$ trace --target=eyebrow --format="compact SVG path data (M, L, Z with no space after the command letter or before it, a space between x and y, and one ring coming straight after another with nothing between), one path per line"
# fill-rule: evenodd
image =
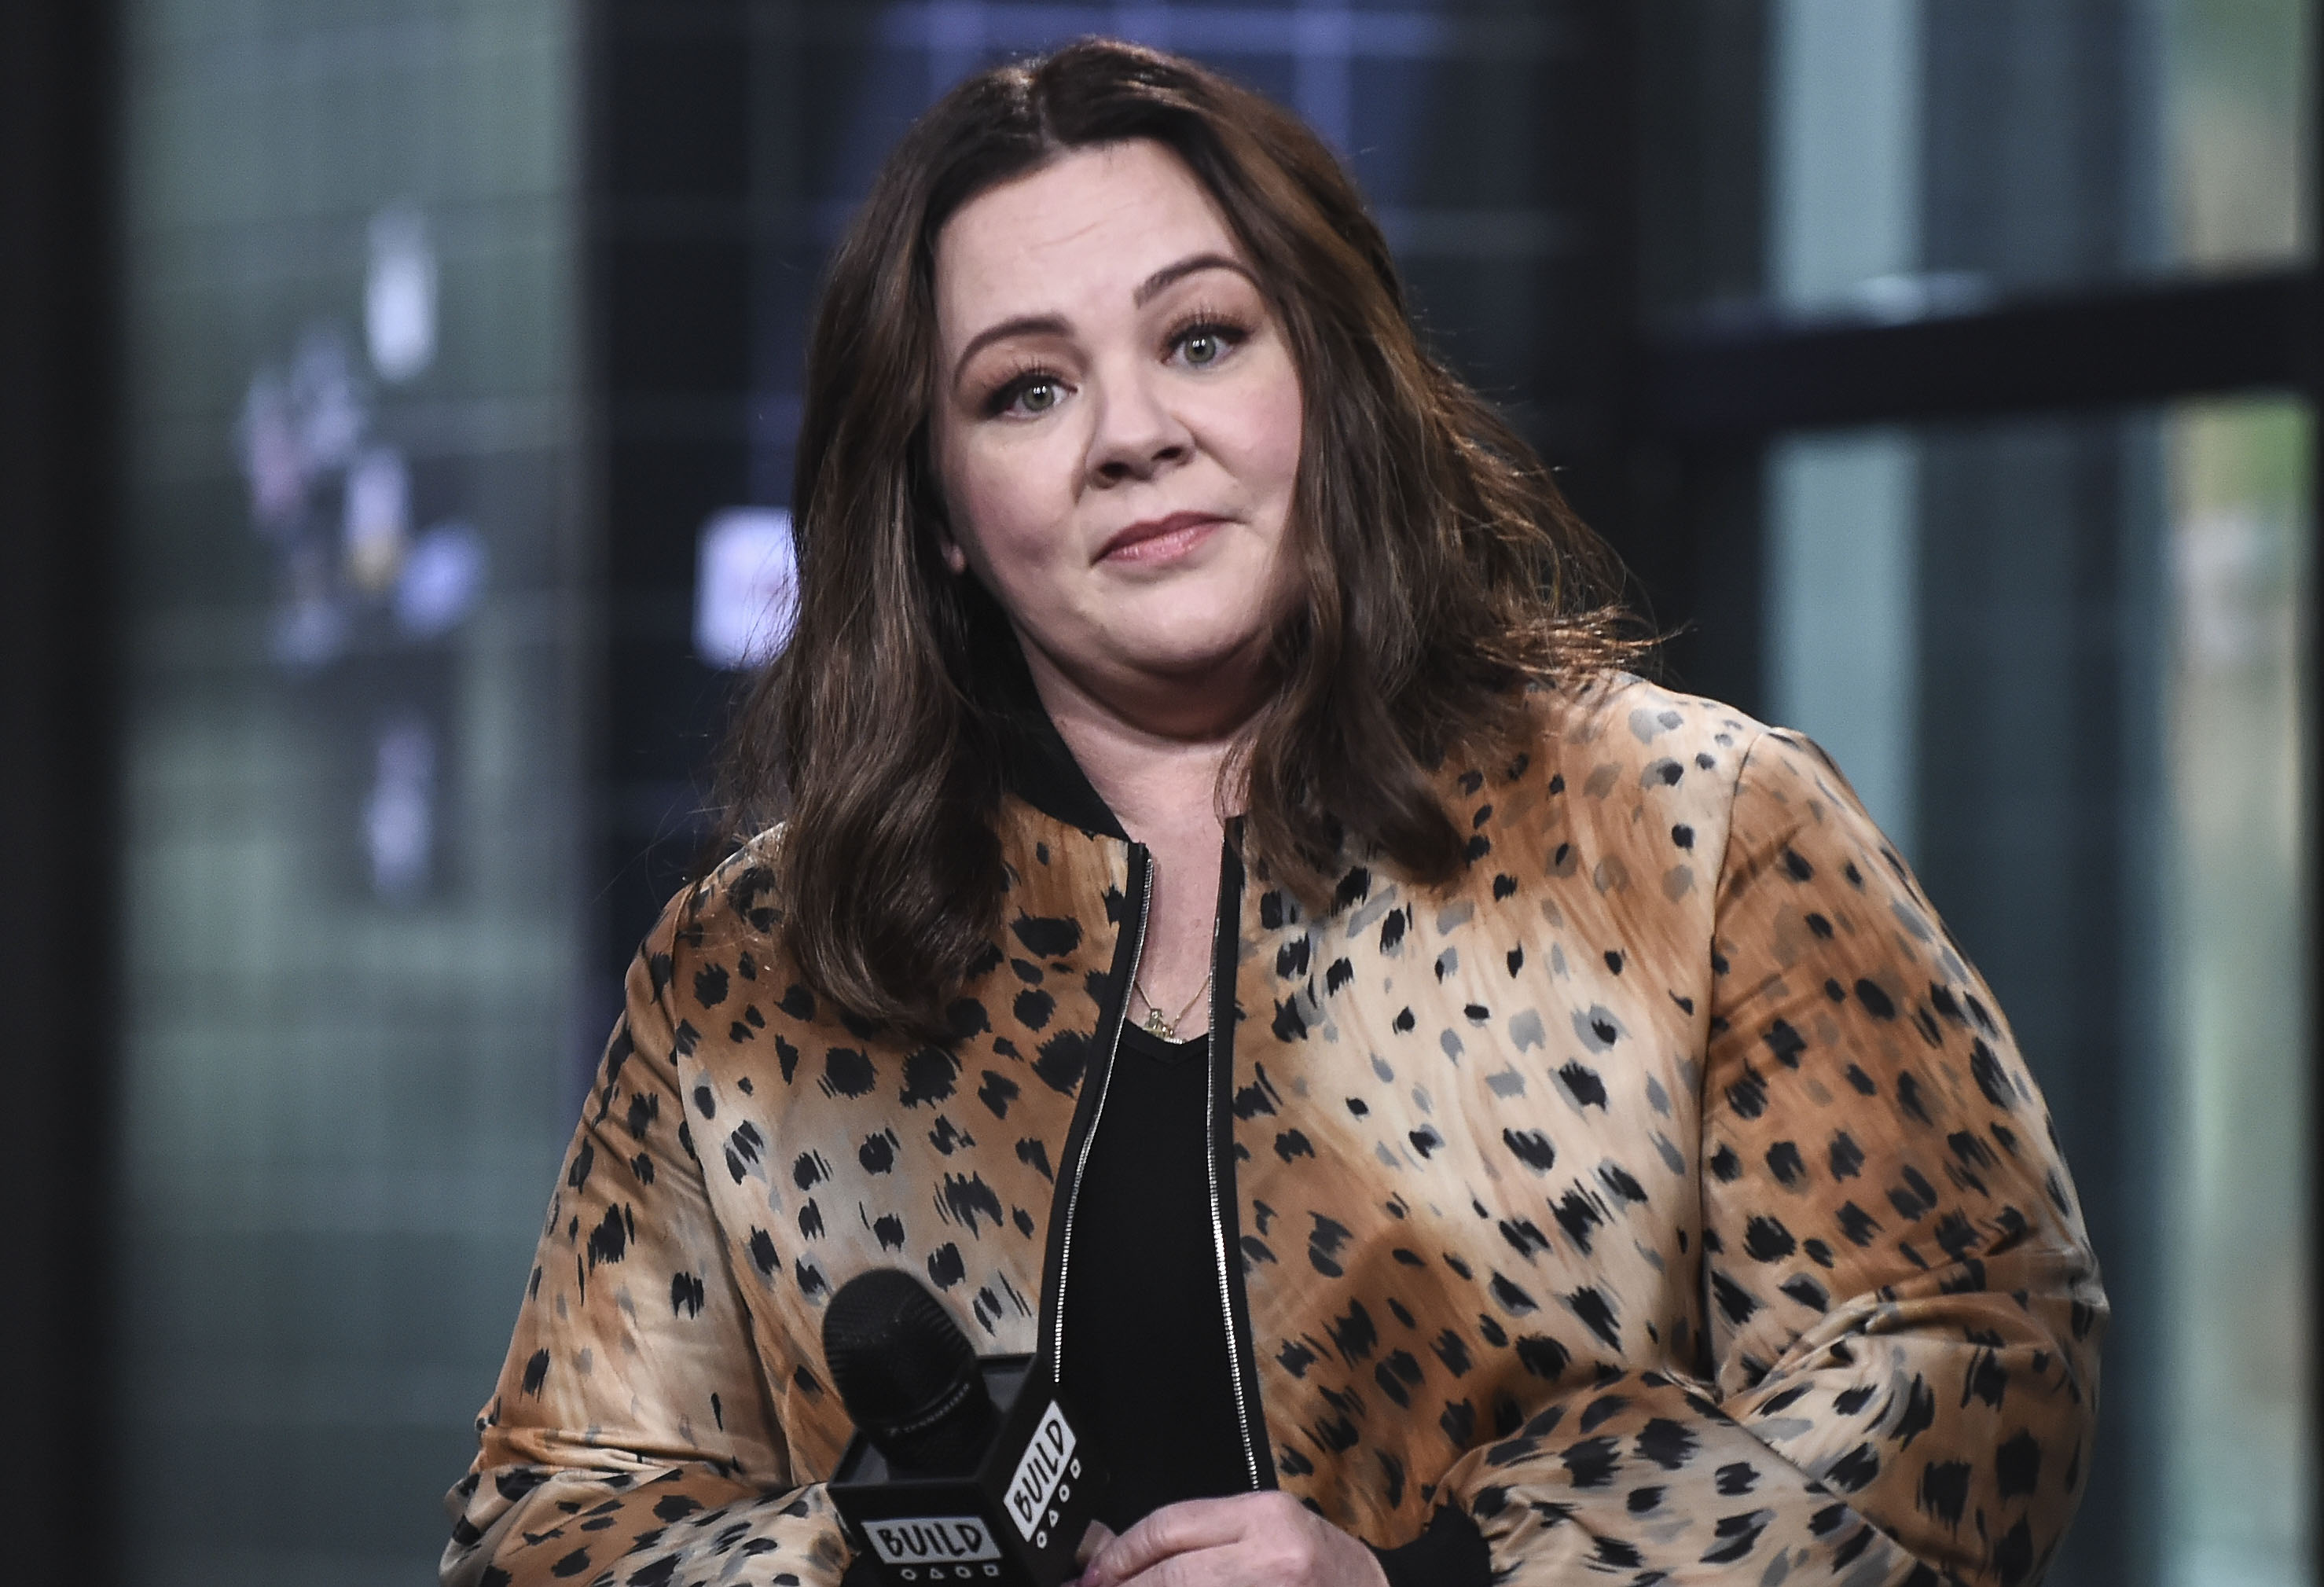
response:
M1232 258L1215 253L1204 253L1188 257L1156 272L1139 286L1133 293L1133 305L1142 308L1167 288L1185 276L1210 269L1226 269L1242 275L1256 287L1257 283L1249 270Z
M1244 276L1256 287L1256 280L1243 264L1222 254L1209 252L1188 256L1153 272L1132 291L1132 304L1140 309L1177 281L1206 270L1225 269ZM1069 336L1071 328L1063 318L1055 314L1015 317L988 328L970 339L955 364L954 384L974 355L995 341L1019 336Z
M985 346L996 341L1018 336L1066 336L1070 328L1063 318L1054 315L1042 316L1022 316L1001 322L979 333L969 341L955 364L954 383L957 386L961 375L975 355Z

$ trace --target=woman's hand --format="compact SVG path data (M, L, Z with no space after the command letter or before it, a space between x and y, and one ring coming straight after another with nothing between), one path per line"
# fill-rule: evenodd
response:
M1267 1491L1171 1504L1157 1510L1099 1549L1080 1580L1080 1587L1386 1587L1386 1576L1370 1549L1281 1491Z

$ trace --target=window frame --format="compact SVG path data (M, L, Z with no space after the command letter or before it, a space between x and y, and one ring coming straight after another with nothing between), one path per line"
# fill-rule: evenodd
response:
M1618 393L1630 486L1612 530L1661 630L1672 634L1674 668L1747 697L1762 663L1757 596L1763 528L1756 499L1766 447L1780 434L1892 424L2098 413L2225 394L2295 394L2324 419L2324 250L2311 238L2306 263L2235 274L2094 284L1894 321L1759 313L1658 325L1636 307L1628 383ZM2308 1098L2309 1379L2308 1567L2310 1581L2324 1582L2324 1180L2312 1148L2324 1140L2324 1083ZM2304 721L2305 945L2309 987L2324 991L2324 919L2319 918L2319 757L2324 757L2324 690L2318 687L2319 596L2312 586L2305 615L2309 675ZM2314 98L2324 80L2324 17L2310 26L2308 198L2324 224L2324 117ZM2096 1551L2126 1582L2154 1569L2135 1545L2115 1543ZM2324 466L2310 467L2310 567L2324 534ZM1640 97L1654 70L1646 27L1632 34L1631 91ZM2324 995L2311 994L2307 1021L2310 1064L2324 1058ZM1738 533L1702 532L1705 512ZM1648 189L1642 164L1633 188Z

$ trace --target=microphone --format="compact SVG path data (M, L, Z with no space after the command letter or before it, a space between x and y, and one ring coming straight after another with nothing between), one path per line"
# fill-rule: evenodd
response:
M1026 1355L980 1359L954 1318L912 1274L887 1268L858 1274L827 1302L821 1333L828 1374L858 1431L825 1489L856 1544L857 1565L895 1587L973 1581L1002 1587L1056 1587L1079 1573L1075 1553L1101 1499L1102 1472L1046 1363Z
M944 1476L971 1473L991 1441L994 1410L972 1345L952 1317L913 1276L896 1269L881 1269L863 1272L840 1287L827 1306L821 1328L826 1363L841 1399L858 1429L886 1459L891 1475Z

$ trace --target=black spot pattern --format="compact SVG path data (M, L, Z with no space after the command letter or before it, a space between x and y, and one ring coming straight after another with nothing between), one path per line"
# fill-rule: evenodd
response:
M1341 864L1323 915L1256 880L1237 900L1225 1208L1266 1458L1283 1489L1376 1544L1406 1541L1442 1503L1475 1518L1505 1579L1828 1582L2018 1587L2048 1558L2080 1487L2106 1306L2039 1099L1983 986L1934 936L1899 931L1927 902L1812 745L1633 679L1538 696L1539 736L1522 752L1441 773L1471 866L1446 890L1419 890L1360 854ZM1132 890L1127 847L1010 802L1001 823L1010 887L999 929L931 1047L854 1020L803 985L776 933L781 907L765 838L677 900L640 957L549 1220L447 1561L465 1582L667 1586L723 1578L836 1587L848 1551L820 1486L850 1429L818 1376L820 1307L838 1281L874 1264L918 1273L986 1352L1032 1350L1074 1119L1106 1053L1099 1021ZM590 1427L634 1429L652 1453L623 1471L540 1465L530 1451L583 1447Z

